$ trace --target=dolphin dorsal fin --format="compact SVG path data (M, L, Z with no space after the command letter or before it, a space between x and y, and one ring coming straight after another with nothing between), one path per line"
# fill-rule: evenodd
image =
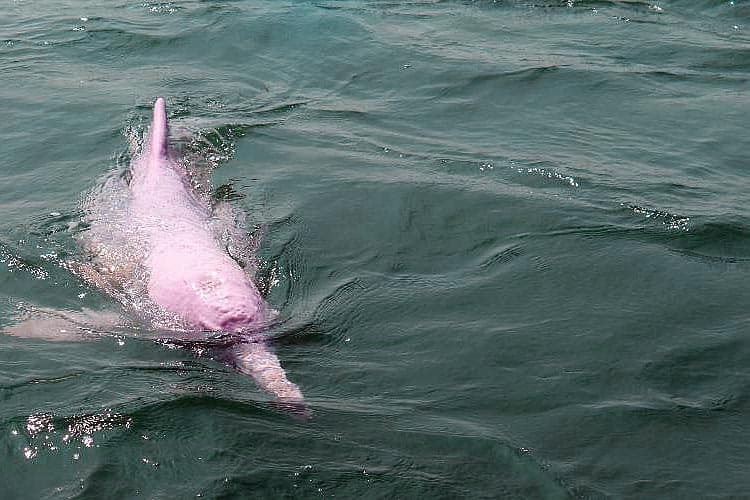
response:
M162 97L158 97L154 104L148 146L150 154L162 157L167 157L169 152L168 149L168 143L169 133L166 112L166 106L165 101Z

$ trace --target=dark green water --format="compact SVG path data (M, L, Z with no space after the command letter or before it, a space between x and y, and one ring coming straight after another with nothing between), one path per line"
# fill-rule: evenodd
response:
M128 144L122 131L145 122L155 95L166 95L174 125L193 131L220 164L213 177L254 226L265 226L259 280L285 321L269 332L290 378L300 385L316 415L302 423L273 408L252 382L212 359L163 348L123 331L98 341L57 342L0 335L0 498L738 498L750 495L750 297L749 120L750 110L750 5L747 1L385 2L39 2L5 1L0 16L0 328L12 325L19 303L59 310L117 311L117 304L79 282L58 264L79 252L73 240L81 196L121 161Z

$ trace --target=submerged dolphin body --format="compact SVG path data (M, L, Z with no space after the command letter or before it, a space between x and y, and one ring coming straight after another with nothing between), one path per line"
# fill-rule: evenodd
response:
M210 200L196 192L186 169L170 146L165 100L158 97L153 108L153 117L145 145L132 161L129 185L121 179L112 180L121 184L99 197L98 205L105 205L86 232L79 238L92 258L88 263L69 264L71 269L88 283L104 290L130 309L149 317L152 324L162 330L175 330L188 339L197 332L220 332L230 337L230 342L223 346L223 358L244 374L251 376L261 388L284 405L307 414L302 394L297 386L289 381L277 358L259 333L272 317L273 312L266 304L252 280L221 245L214 227L214 211Z

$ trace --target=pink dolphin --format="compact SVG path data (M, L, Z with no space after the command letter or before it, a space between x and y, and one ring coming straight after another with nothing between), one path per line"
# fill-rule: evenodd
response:
M269 310L256 287L240 266L220 246L210 226L211 207L195 193L185 170L173 157L169 145L169 132L164 98L157 98L153 108L153 116L147 143L141 155L132 163L131 204L132 223L137 226L144 236L150 250L144 265L148 271L147 294L155 304L179 317L190 327L201 330L249 334L246 339L233 347L231 362L240 372L252 376L261 388L282 402L298 406L303 404L303 397L298 387L288 379L276 356L255 332L269 321Z
M273 311L267 306L251 278L221 245L212 224L214 215L210 200L196 192L186 169L169 145L169 131L164 98L157 98L146 144L131 164L131 179L128 185L118 177L111 180L117 186L101 193L91 209L95 213L88 231L81 233L81 241L91 258L86 263L66 262L66 266L88 283L103 290L119 300L125 307L140 313L160 329L176 329L175 337L185 336L188 341L199 332L223 332L231 338L222 356L241 373L251 376L262 389L271 395L283 406L308 417L309 413L299 388L289 380L277 357L266 343L260 331L272 318ZM5 331L15 335L42 337L58 340L72 340L73 336L64 324L97 324L104 315L89 313L67 314L47 311L41 318L32 318Z

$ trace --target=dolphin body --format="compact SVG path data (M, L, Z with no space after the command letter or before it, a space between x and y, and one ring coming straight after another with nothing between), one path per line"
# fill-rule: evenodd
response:
M89 284L105 291L129 309L139 312L161 331L172 330L174 340L199 338L206 332L214 332L225 339L220 356L240 372L253 378L261 389L273 396L280 405L308 417L309 413L299 388L289 380L278 359L262 336L262 330L273 317L274 311L266 304L249 275L223 248L216 233L214 211L209 198L196 192L185 166L169 144L169 130L164 98L156 98L152 119L144 148L132 159L130 183L120 185L99 197L99 205L110 205L91 225L88 238L84 231L79 238L91 259L84 263L68 262L67 267ZM9 332L27 336L42 336L29 325ZM80 324L80 317L70 321Z

